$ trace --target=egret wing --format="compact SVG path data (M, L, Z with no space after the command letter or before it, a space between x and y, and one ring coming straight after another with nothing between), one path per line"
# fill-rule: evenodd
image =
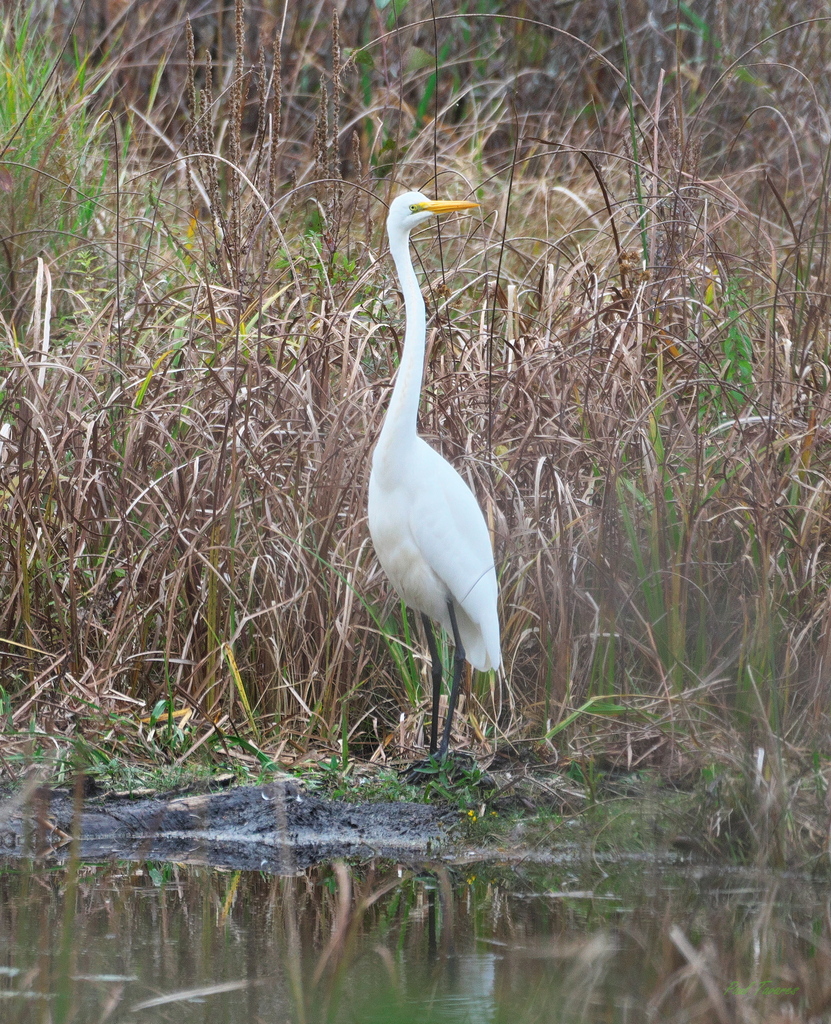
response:
M478 636L473 636L459 624L472 663L499 665L499 631L497 615L497 583L490 537L483 514L472 491L453 467L425 443L419 455L420 486L411 506L409 525L413 538L424 560L446 588ZM449 616L445 614L440 621L449 629Z

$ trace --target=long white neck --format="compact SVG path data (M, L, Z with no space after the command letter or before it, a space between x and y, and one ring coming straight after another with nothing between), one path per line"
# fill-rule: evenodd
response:
M409 235L404 235L390 241L390 250L394 261L405 303L406 324L403 350L392 395L374 456L374 465L383 472L394 472L400 467L416 437L417 416L424 370L426 335L425 306L409 252Z

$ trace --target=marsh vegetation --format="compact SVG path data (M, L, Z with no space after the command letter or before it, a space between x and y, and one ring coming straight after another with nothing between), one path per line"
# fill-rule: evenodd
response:
M601 775L644 772L707 794L713 835L739 822L743 855L779 863L825 851L829 693L829 192L829 22L823 5L770 0L752 5L626 3L363 3L252 8L178 4L39 4L6 5L0 40L0 536L0 705L3 771L13 779L38 760L59 780L79 770L123 786L146 766L174 772L231 765L249 777L281 765L382 763L414 756L424 744L429 688L422 640L386 584L367 539L367 465L402 347L402 310L383 236L384 206L402 187L481 202L481 216L446 223L415 240L430 320L421 431L474 487L495 537L505 672L469 677L453 741L483 757L499 752L550 765L594 798Z

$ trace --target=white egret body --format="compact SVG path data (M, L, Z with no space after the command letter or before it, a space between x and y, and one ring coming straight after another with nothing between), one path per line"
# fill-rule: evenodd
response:
M500 632L497 610L497 581L489 532L475 496L457 471L417 434L417 416L424 369L426 334L425 307L409 252L410 231L434 215L478 206L468 201L432 201L415 191L397 197L390 206L387 224L389 243L405 301L406 327L402 356L387 414L373 454L369 486L368 527L380 562L401 600L421 614L432 658L433 698L431 753L436 753L441 664L429 620L435 620L452 633L456 647L453 683L439 757L446 756L464 659L480 670L498 669L501 663Z

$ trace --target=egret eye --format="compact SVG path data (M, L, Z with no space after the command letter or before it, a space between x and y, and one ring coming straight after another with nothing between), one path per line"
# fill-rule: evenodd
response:
M415 213L419 210L418 204L411 204L409 208L411 213Z

